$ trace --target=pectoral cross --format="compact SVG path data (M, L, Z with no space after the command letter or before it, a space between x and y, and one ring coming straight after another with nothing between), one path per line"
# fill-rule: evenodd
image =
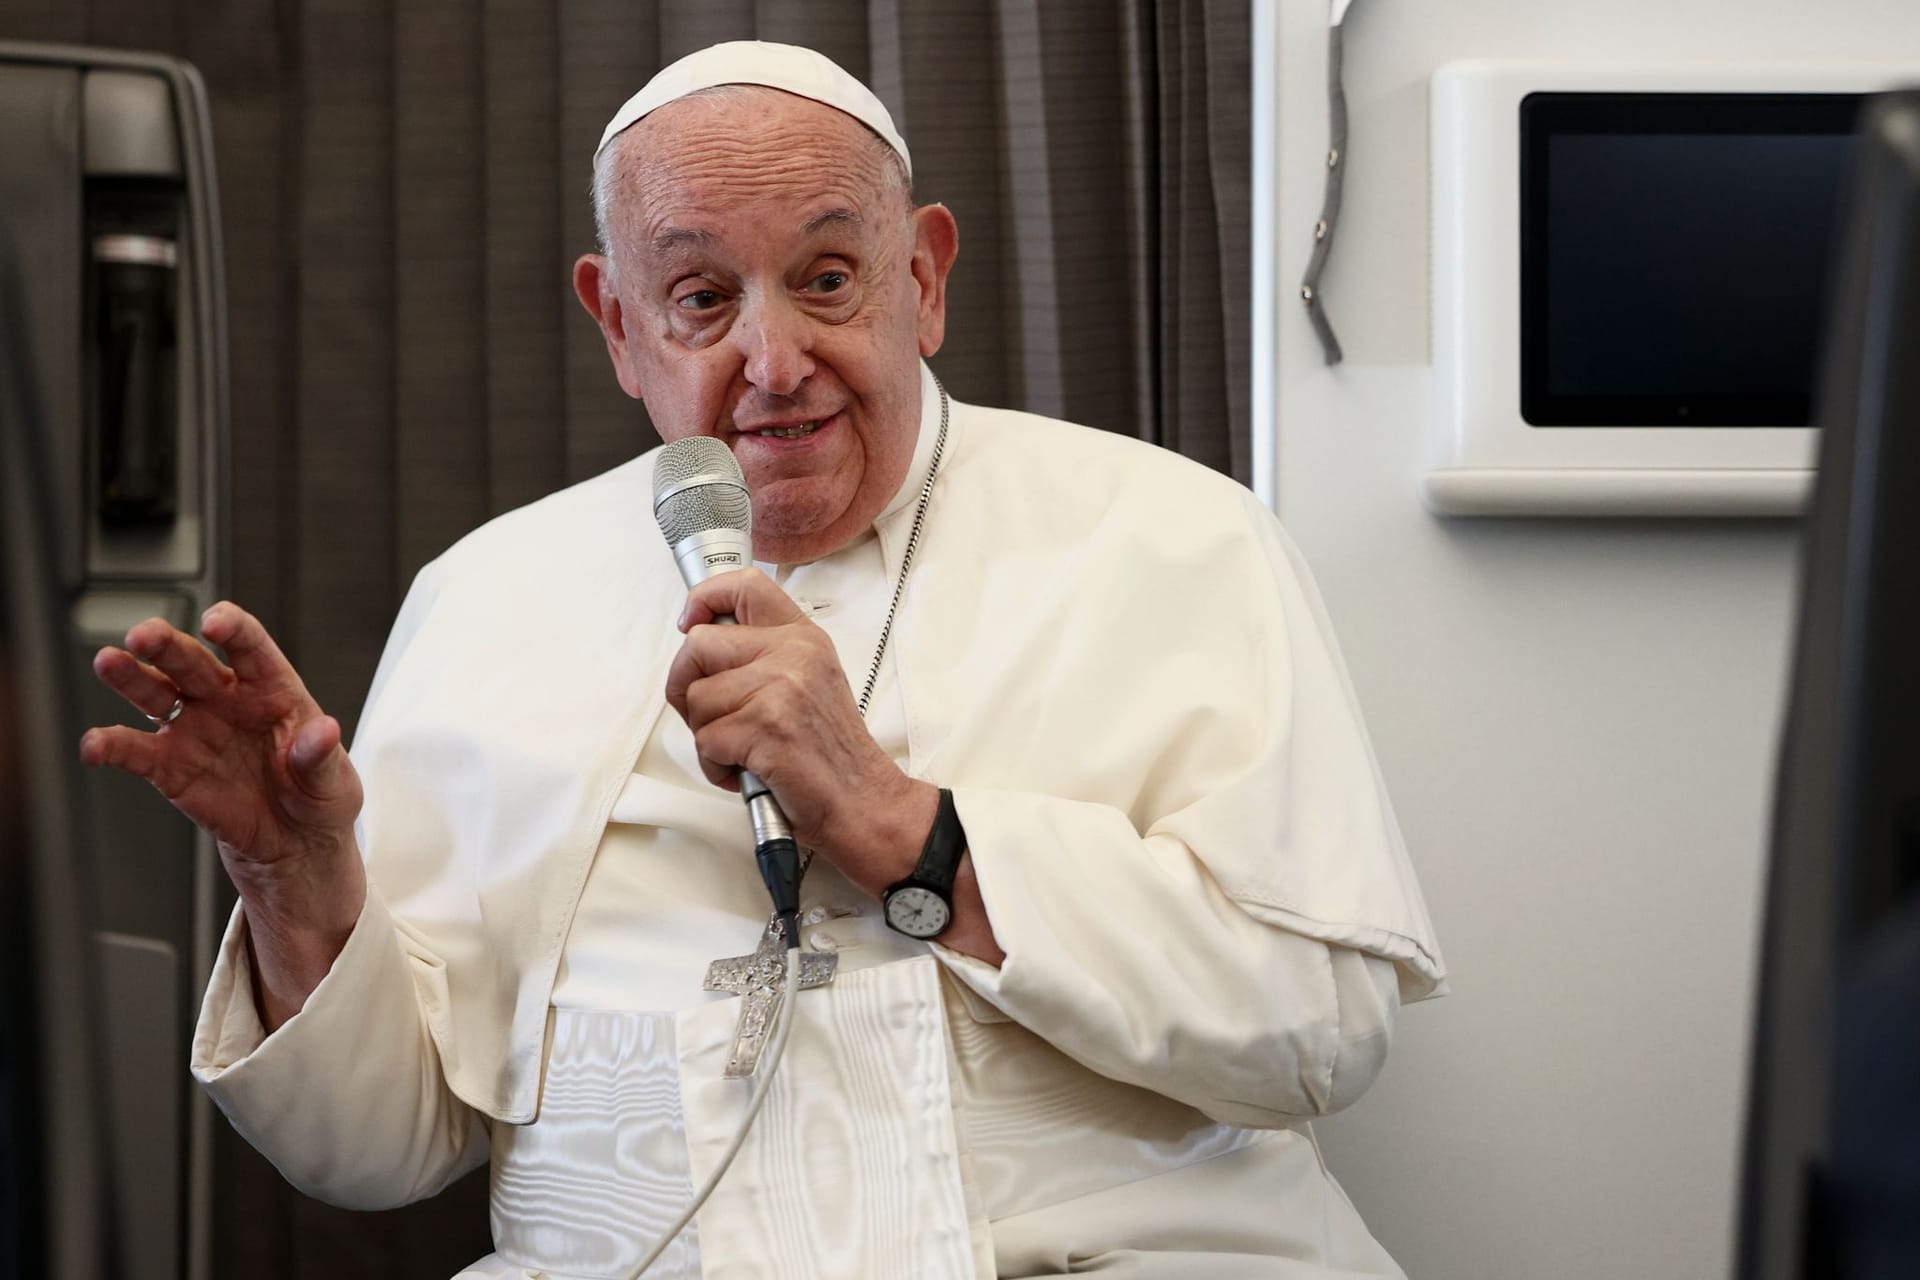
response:
M743 998L733 1044L722 1076L731 1080L753 1076L783 998L786 972L786 946L777 921L769 923L754 954L715 960L710 965L702 988L709 991L727 991ZM836 952L801 952L799 987L804 990L824 986L832 980L838 960Z

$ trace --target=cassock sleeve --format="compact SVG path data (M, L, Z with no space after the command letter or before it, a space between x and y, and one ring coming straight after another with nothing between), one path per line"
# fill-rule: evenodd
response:
M941 948L941 959L972 992L1094 1071L1189 1103L1220 1122L1270 1128L1339 1109L1359 1097L1383 1064L1399 1002L1442 992L1445 976L1355 701L1310 577L1276 522L1249 497L1243 533L1213 548L1205 562L1172 567L1160 608L1104 622L1127 669L1101 669L1096 646L1064 639L1085 665L1079 693L1063 692L1058 667L1030 729L1081 760L1097 755L1128 782L1110 796L1073 796L950 780L986 909L1006 958L998 968ZM1156 586L1139 557L1115 571ZM1108 595L1126 596L1119 577Z
M419 974L442 967L431 947L395 921L373 876L369 876L366 903L341 953L298 1013L269 1035L257 1015L243 904L236 907L211 974L192 1044L191 1071L240 1134L301 1190L333 1204L356 1209L386 1209L430 1196L487 1158L487 1130L476 1112L451 1092L418 996ZM431 566L418 576L401 609L369 694L371 707L433 599Z
M1384 1063L1400 1001L1393 962L1258 921L1224 894L1197 859L1167 837L1138 840L1119 813L1027 796L955 792L975 848L1000 852L976 858L976 872L1005 961L999 968L942 948L942 957L969 989L1094 1071L1184 1101L1224 1124L1275 1128L1342 1109L1363 1094ZM1063 838L1077 856L1024 859L1013 852L1035 836ZM1100 851L1130 844L1139 848L1139 874L1118 873Z
M300 1011L269 1035L257 1015L243 909L235 909L205 998L192 1049L191 1070L242 1137L268 1157L294 1187L328 1202L353 1209L387 1209L432 1195L487 1158L486 1126L447 1088L436 1049L416 1002L405 942L376 887L370 884L364 908L340 955Z

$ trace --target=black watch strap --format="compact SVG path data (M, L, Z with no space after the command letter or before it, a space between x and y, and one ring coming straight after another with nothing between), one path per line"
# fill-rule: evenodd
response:
M939 892L944 896L950 897L960 860L967 848L966 835L960 821L951 791L941 787L937 811L919 860L909 879Z

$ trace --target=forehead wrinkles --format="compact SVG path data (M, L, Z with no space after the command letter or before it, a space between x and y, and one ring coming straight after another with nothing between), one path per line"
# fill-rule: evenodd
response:
M774 216L793 224L756 227L771 233L798 232L806 219L826 207L841 206L856 209L869 224L876 222L890 184L886 158L875 153L886 145L857 122L829 107L772 90L756 90L746 93L685 99L661 109L637 124L624 159L628 227L641 248L664 229L719 230L710 223L761 205L758 217Z

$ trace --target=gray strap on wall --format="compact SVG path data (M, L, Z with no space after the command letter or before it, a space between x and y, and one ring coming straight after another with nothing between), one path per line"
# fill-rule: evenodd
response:
M1330 129L1327 171L1322 209L1313 231L1314 245L1301 285L1300 296L1329 366L1340 364L1344 354L1325 311L1319 283L1331 250L1341 205L1348 121L1342 71L1344 10L1351 5L1342 5L1329 28L1328 63L1329 120Z

